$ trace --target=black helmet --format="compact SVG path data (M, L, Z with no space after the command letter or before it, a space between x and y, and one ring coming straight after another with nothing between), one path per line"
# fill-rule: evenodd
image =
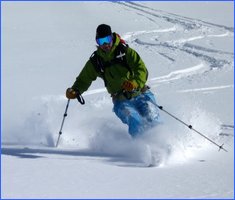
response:
M102 38L108 36L112 34L111 27L109 25L103 24L101 24L97 27L96 32L96 39L98 38Z

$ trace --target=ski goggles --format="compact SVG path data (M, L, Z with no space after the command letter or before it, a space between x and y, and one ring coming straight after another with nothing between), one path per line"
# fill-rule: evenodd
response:
M104 43L110 44L112 41L112 36L111 35L101 38L97 38L96 41L99 46L106 44Z

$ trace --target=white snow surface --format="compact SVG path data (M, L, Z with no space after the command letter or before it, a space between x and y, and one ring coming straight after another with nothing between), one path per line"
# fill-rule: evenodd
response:
M1 2L2 32L2 125L1 158L1 198L41 199L52 198L58 199L99 198L221 198L234 198L234 45L234 33L233 2L113 2ZM126 125L122 124L112 111L112 102L104 87L103 81L98 78L84 95L86 103L83 107L75 100L70 102L58 148L55 147L67 101L64 94L66 89L71 86L91 54L96 49L95 36L96 27L103 22L112 26L113 31L119 33L126 42L140 54L149 71L148 83L156 96L158 104L218 144L223 146L228 152L222 150L195 132L161 111L161 124L134 140L129 136Z

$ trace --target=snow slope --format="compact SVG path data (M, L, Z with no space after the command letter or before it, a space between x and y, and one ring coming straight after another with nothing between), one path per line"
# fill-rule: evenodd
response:
M1 198L8 198L121 198L234 198L234 42L233 2L198 2L1 2L2 24L2 126L1 159ZM72 85L76 77L95 48L95 32L97 24L106 23L112 26L113 31L117 32L141 55L149 71L149 78L148 82L156 96L158 104L220 145L224 144L224 147L228 152L222 150L218 152L218 148L165 113L161 112L162 123L135 140L128 135L127 128L112 112L112 102L99 78L84 95L87 104L83 107L76 101L71 101L58 149L55 145L67 101L64 95L66 88Z

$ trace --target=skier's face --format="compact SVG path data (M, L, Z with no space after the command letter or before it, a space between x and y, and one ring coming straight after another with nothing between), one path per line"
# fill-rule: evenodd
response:
M112 35L110 35L102 38L98 38L96 39L97 43L102 50L106 52L109 52L111 49L113 44L113 40Z
M105 53L106 51L106 53L111 51L112 46L113 42L109 42L111 43L106 43L98 47L100 47Z

